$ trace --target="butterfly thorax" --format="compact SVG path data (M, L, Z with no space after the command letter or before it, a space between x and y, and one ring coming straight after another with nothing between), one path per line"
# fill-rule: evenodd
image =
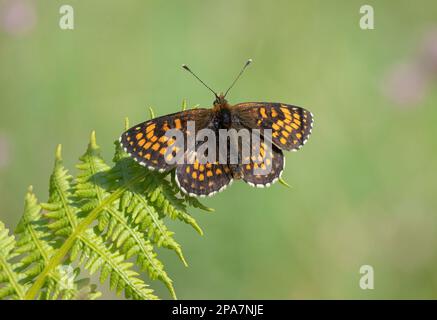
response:
M231 128L232 124L231 106L229 104L222 94L214 101L214 102L212 111L214 115L213 120L214 127L217 129L227 129Z

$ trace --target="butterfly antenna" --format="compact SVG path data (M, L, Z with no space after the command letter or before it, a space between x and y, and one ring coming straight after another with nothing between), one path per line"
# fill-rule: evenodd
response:
M247 67L251 64L252 60L253 59L248 59L243 67L233 82L227 90L224 95L225 98L226 96L230 90L234 85L243 73Z
M182 67L183 68L190 73L198 80L207 88L214 94L216 98L219 98L216 92L213 90L204 82L192 71L191 70L186 64L183 64Z

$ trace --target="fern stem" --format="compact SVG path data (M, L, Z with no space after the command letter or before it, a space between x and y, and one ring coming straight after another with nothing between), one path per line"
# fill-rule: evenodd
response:
M118 189L108 197L103 200L100 205L93 209L86 218L81 221L67 239L51 258L50 260L26 294L24 299L29 300L33 300L43 285L49 273L59 265L67 254L77 239L96 219L100 212L104 210L106 206L118 199L130 186L140 181L145 177L142 174L135 177L122 187Z

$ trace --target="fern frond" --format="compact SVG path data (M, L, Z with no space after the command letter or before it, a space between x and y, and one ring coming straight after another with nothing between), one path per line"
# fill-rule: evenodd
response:
M57 146L55 157L55 162L53 171L50 177L49 188L49 198L47 202L41 204L42 208L46 210L45 216L51 220L48 226L57 237L64 238L71 234L72 230L77 226L78 220L78 208L73 205L72 193L74 192L73 187L73 177L69 174L67 169L63 165L61 144Z
M16 246L15 236L9 236L9 231L0 220L0 299L10 298L13 299L24 299L26 291L26 287L20 283L26 275L18 273L14 270L17 268L17 263L12 261L19 255L13 251Z
M112 241L122 254L124 254L126 259L136 256L138 265L143 271L147 271L151 279L159 279L167 286L171 294L175 297L174 289L172 285L172 281L164 270L162 263L158 260L151 244L138 229L137 225L133 224L131 219L120 210L116 200L113 205L108 205L100 214L98 220L98 230L103 239ZM109 186L114 176L108 173L109 169L100 154L100 150L93 135L91 142L87 151L81 159L81 164L77 166L80 170L77 180L76 195L79 200L83 213L91 210L100 205L103 199L109 196ZM128 188L121 197L132 189ZM131 187L135 189L135 184Z
M136 176L142 174L146 177L143 182L136 185L132 185L121 197L119 203L119 210L125 212L129 217L129 221L134 224L139 226L139 231L145 232L152 243L175 251L184 264L186 264L180 245L173 239L173 232L169 232L154 206L151 204L146 195L151 182L148 178L149 175L155 175L155 172L151 172L137 165L122 149L117 141L115 142L116 148L113 161L115 165L109 174L118 182L115 188L126 183Z
M22 280L26 285L31 284L48 263L55 250L55 243L49 229L46 227L47 223L43 218L41 212L41 208L32 190L30 186L25 198L25 206L24 213L15 231L18 240L17 240L15 252L20 255L21 258L16 270L27 276ZM56 268L49 273L40 295L41 299L75 299L81 295L86 296L88 290L91 295L87 298L96 297L100 294L86 285L89 279L77 279L81 269L73 270L72 266L65 266L65 268Z
M83 172L79 175L76 186L73 186L72 177L68 172L63 165L60 146L56 153L55 166L50 181L50 194L48 203L42 205L47 211L46 216L52 220L49 226L55 235L62 237L68 237L80 221L80 215L85 215L91 210L95 208L94 203L98 204L102 201L95 202L96 198L95 196L99 191L102 196L106 195L104 189L92 191L93 188L101 188L98 184L91 180L97 177L99 172L104 172L107 168L102 159L97 157L95 153L97 146L95 142L95 136L93 133L87 152L81 157L82 162L78 167L87 169L86 172L92 172L91 176L87 175ZM121 278L119 288L126 289L126 295L133 298L153 299L157 298L151 294L151 290L146 290L142 280L133 277L134 273L129 269L129 265L124 265L119 263L119 259L120 253L113 250L108 251L104 243L104 239L101 238L92 231L88 230L78 235L71 254L70 259L73 260L78 254L78 249L80 249L81 262L84 262L85 257L88 257L85 267L91 273L93 273L105 265L105 271L108 267L111 271L112 278ZM102 183L103 179L98 182ZM128 292L132 289L132 293Z
M110 281L110 288L119 294L124 290L126 298L138 300L154 300L159 299L153 294L153 290L148 288L144 281L138 278L138 273L132 269L133 264L125 261L124 255L113 245L108 247L96 231L92 229L87 229L79 238L74 245L71 252L71 260L78 258L81 264L85 264L85 268L92 274L99 270L101 284L109 277Z
M177 197L174 188L171 186L169 181L164 179L165 175L166 174L158 173L147 175L146 180L146 188L145 193L149 201L155 208L159 212L161 212L172 219L178 219L190 225L201 235L203 235L203 231L192 216L186 211L186 206L183 199Z

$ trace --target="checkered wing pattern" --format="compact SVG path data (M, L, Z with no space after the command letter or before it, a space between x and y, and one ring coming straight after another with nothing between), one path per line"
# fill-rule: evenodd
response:
M125 151L136 161L140 164L153 170L166 171L175 167L175 164L171 164L172 160L183 146L177 143L176 139L167 137L165 134L169 129L179 129L183 133L185 142L189 135L195 133L187 131L187 121L194 121L196 131L197 131L207 126L211 117L211 110L199 108L176 113L152 119L134 126L122 134L120 138L120 142Z
M197 159L193 164L186 164L178 165L176 172L176 180L181 190L191 196L211 196L225 189L232 181L232 175L229 166L225 164L212 163L200 164Z
M283 150L290 150L295 151L299 149L305 144L311 133L313 121L313 117L312 113L300 107L279 103L257 102L252 102L248 103L243 103L233 106L233 111L243 126L252 129L272 129L272 141L278 147Z
M282 151L273 144L265 141L262 136L260 138L251 140L251 150L250 157L245 156L242 160L243 163L238 165L238 167L234 170L239 173L244 181L250 185L256 187L268 187L280 178L284 169L285 161Z

